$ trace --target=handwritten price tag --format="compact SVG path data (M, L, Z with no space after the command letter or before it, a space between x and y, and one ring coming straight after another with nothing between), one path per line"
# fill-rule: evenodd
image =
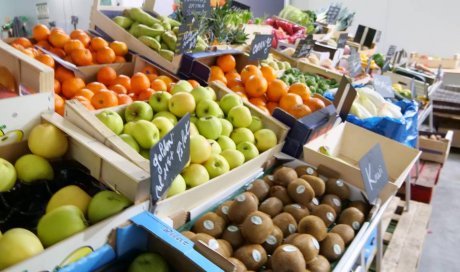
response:
M364 185L366 192L367 197L370 203L373 203L378 197L381 191L388 182L388 175L386 167L381 149L380 144L376 144L376 145L372 147L368 153L363 156L359 163L360 168L362 177L364 181Z
M348 60L348 69L351 77L353 77L353 78L361 74L362 70L361 61L359 54L355 48L353 48L352 47L350 56Z
M269 35L265 34L256 34L254 40L252 41L251 48L249 56L249 60L263 60L267 58L269 54L272 43L273 37L270 33Z
M300 40L293 55L294 58L298 58L305 57L309 55L314 46L315 42L312 35L308 35L305 39Z
M327 23L332 25L336 24L337 20L341 10L341 7L335 5L331 5L326 13Z
M199 34L197 30L198 28L198 20L196 20L192 17L186 17L186 20L180 25L179 30L176 48L176 53L181 54L182 54L189 51L193 48L194 48L197 42L198 34Z
M185 15L201 14L206 15L210 14L211 11L210 0L183 0L183 10L185 11Z
M338 39L337 45L337 49L344 48L345 48L348 38L348 33L344 33L340 34L340 35Z

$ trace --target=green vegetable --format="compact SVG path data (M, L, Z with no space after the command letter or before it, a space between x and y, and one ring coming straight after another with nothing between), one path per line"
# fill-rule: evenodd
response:
M131 26L133 22L130 18L123 16L116 16L113 20L116 24L125 29L127 29Z
M279 13L279 17L283 18L296 23L305 27L307 31L308 35L313 33L315 28L314 25L315 19L312 15L310 10L310 12L305 12L293 6L289 5L288 5Z
M163 32L164 34L164 29L155 29L142 24L140 24L131 28L130 31L131 34L136 37L145 36L156 37L154 36L161 35Z
M152 26L156 23L161 23L161 21L155 18L140 8L131 8L128 13L131 18L131 19L147 26Z
M142 36L138 38L140 41L149 47L155 50L155 51L159 51L161 49L161 45L160 44L155 38L147 36Z
M171 31L165 31L161 36L161 40L167 45L170 50L175 50L176 48L177 38L173 32ZM166 49L165 47L164 49Z
M164 49L160 49L159 53L161 56L169 61L172 61L174 57L174 52L173 52L169 50Z
M175 20L170 18L167 16L160 16L160 20L163 22L167 23L171 25L171 27L178 27L182 24L181 23Z
M385 62L385 57L380 53L378 53L372 56L372 57L376 64L381 68L383 67Z

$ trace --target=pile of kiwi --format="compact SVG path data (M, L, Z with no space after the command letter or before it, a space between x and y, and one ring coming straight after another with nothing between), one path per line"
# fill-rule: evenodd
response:
M346 246L350 244L362 225L369 212L369 205L361 201L349 201L350 189L342 180L331 178L324 181L312 167L302 166L291 168L282 166L274 170L273 174L254 181L245 192L222 204L213 212L208 212L195 221L191 230L182 233L194 242L201 241L225 257L236 266L238 272L242 271L305 272L303 271L322 272L331 270L331 263L336 262L344 252Z

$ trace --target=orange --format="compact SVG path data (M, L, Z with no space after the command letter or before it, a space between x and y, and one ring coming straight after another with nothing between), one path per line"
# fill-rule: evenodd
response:
M62 59L70 63L73 63L72 57L69 55L67 55Z
M129 95L125 94L118 94L117 96L118 100L118 104L120 105L129 104L133 102L133 100Z
M268 100L274 102L278 102L281 98L283 96L287 94L289 89L286 83L280 79L276 79L268 83L267 96Z
M258 67L254 65L246 65L241 72L241 79L244 84L246 83L246 81L251 77L249 76L255 75L262 76L262 73Z
M255 98L251 98L250 97L249 102L258 107L264 107L266 106L266 102L264 97L257 97Z
M31 48L26 48L28 49L22 49L21 52L32 58L35 58L35 56L32 50L29 49Z
M156 79L152 81L150 86L153 90L158 91L167 91L167 86L165 82L159 79Z
M75 77L73 72L72 71L65 68L61 66L60 66L55 69L55 77L58 81L62 83L67 79L73 78Z
M138 95L137 99L140 100L149 100L151 95L155 93L155 90L154 90L150 88L146 89L148 90L143 91L140 93Z
M111 67L102 67L97 73L97 81L102 83L106 85L107 86L111 86L109 85L116 84L114 82L117 77L117 74L115 70Z
M16 44L20 45L24 48L29 48L33 46L30 40L26 38L22 37L18 37L20 38L16 38L12 43L12 44Z
M297 104L299 105L296 105L292 108L287 111L292 115L297 118L301 118L311 113L312 112L310 108L306 105L302 104Z
M126 44L126 43L118 41L113 41L115 42L111 42L109 46L114 52L116 56L123 56L127 54L128 52L128 47Z
M42 24L38 24L34 26L32 30L32 37L37 41L45 41L47 40L50 33L50 31L48 27Z
M306 84L298 82L293 84L289 87L289 93L293 93L297 94L301 97L303 101L307 101L310 97L311 94L309 89Z
M77 100L90 111L95 110L95 109L92 105L90 101L90 100L85 97L81 96L75 96L73 99Z
M56 79L54 79L54 92L55 94L59 94L61 91L61 86L60 82Z
M163 81L164 81L168 87L168 92L170 89L170 87L169 87L172 82L173 84L173 80L168 76L164 75L161 75L156 78Z
M137 95L134 93L129 93L127 94L133 101L137 100Z
M150 82L147 76L144 74L140 72L136 73L131 77L131 91L137 94L147 90L150 86Z
M116 84L111 86L108 88L118 94L127 94L128 91L127 90L123 85L119 84Z
M103 47L105 48L98 49L96 52L96 62L100 64L110 64L114 62L116 57L115 53L112 49L108 47Z
M194 88L200 86L199 82L195 80L191 79L187 80L192 86Z
M14 48L20 51L24 50L25 48L21 45L16 43L16 44L14 43L9 44Z
M85 30L80 29L77 29L73 30L70 34L70 38L73 39L77 39L77 37L83 33L86 34L84 31Z
M249 101L245 93L243 92L234 92L237 94L243 99L243 101L249 102Z
M99 82L92 82L88 84L87 83L86 88L90 90L94 93L97 93L102 90L107 89L107 88L103 83Z
M114 64L115 63L126 63L126 59L122 56L115 56Z
M91 39L90 46L92 50L97 51L101 49L109 46L109 43L108 45L107 41L100 37L95 37Z
M107 90L101 90L101 91L97 93L92 97L91 102L95 109L105 108L110 107L117 106L118 104L118 100L117 95L115 92Z
M221 68L218 66L211 66L211 70L210 74L209 79L208 81L210 82L218 80L224 83L224 85L227 85L227 80L225 77L225 75Z
M49 51L54 54L61 58L64 58L66 55L65 51L62 49L61 48L57 48L53 47L52 49L51 47Z
M150 65L146 65L141 71L143 73L147 75L152 74L157 74L157 72L156 68Z
M63 116L65 112L65 101L60 95L56 94L54 96L54 102L55 112Z
M157 80L158 75L156 74L146 74L146 75L148 78L150 82L153 82L156 78Z
M59 31L51 32L51 33L49 37L49 41L54 47L63 48L66 42L70 40L70 37L64 32Z
M81 41L76 39L75 39L67 41L64 45L64 52L65 50L66 54L70 54L73 50L78 49L85 49L85 47Z
M70 38L80 40L86 49L87 48L88 48L91 41L91 39L87 33L83 32L79 32L72 36L72 33Z
M127 92L130 93L131 91L131 81L130 77L129 77L125 75L120 75L113 81L113 85L119 84L126 88Z
M246 94L250 97L260 97L264 95L266 93L268 86L267 80L262 76L254 75L253 75L246 81L245 86Z
M325 106L324 102L320 99L318 98L312 97L308 100L304 101L305 104L310 107L311 111L316 111L325 107Z
M225 76L227 80L227 85L230 89L231 88L237 85L242 85L241 77L240 74L235 71L230 71L225 74Z
M62 84L62 87L61 87L63 95L67 98L70 99L74 96L75 96L75 93L84 88L85 88L85 83L81 78L75 77L74 78L70 78L65 80Z
M217 59L217 64L221 69L224 73L230 72L236 68L236 61L233 55L227 54L225 55L219 56Z
M36 59L37 60L48 66L54 69L55 63L54 59L51 56L44 54L37 56Z
M42 40L38 42L37 43L36 45L40 47L44 48L44 49L49 51L52 47L51 46L47 40Z
M32 48L27 49L30 50L33 54L35 58L41 55L43 55L43 53L37 49L32 47Z
M260 69L265 79L269 82L270 82L276 79L277 77L276 71L275 71L273 67L267 65L263 65Z
M58 32L62 32L65 33L63 28L57 27L53 27L52 29L51 27L50 35Z
M74 49L71 53L70 57L71 55L72 62L78 66L84 66L91 65L93 62L93 58L91 52L87 49Z
M264 114L268 115L272 115L271 114L267 107L265 106L257 106L257 108L261 110Z
M270 113L271 114L273 114L273 111L276 110L274 109L278 107L278 103L276 102L268 102L266 106Z
M289 93L281 97L279 104L280 107L284 110L288 112L297 105L303 104L302 98L299 95L291 93Z
M84 97L89 100L90 100L94 94L94 92L90 89L88 88L84 88L80 90L75 93L75 97L82 96L80 97Z
M230 88L230 89L235 92L240 92L245 93L245 88L241 85L236 85Z

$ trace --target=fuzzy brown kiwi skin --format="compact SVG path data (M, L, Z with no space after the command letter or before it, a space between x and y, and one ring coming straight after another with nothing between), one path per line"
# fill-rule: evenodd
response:
M364 202L362 201L351 201L348 207L354 207L361 211L365 216L367 216L369 212L370 208L370 206Z
M270 186L270 187L274 185L274 176L272 175L267 175L263 177L263 179L266 183L266 184Z
M283 210L283 202L279 199L275 197L271 197L266 199L259 205L259 211L263 212L267 214L272 217L273 217L282 212Z
M227 258L231 263L235 265L236 270L233 271L235 272L246 272L247 270L246 266L239 260L235 258L231 257L229 258Z
M219 243L219 248L222 255L227 258L231 257L233 254L233 249L229 242L225 240L221 239L217 239L218 245Z
M343 201L348 200L350 196L350 190L347 184L345 183L341 180L331 178L327 180L326 185L326 194L332 194L336 195Z
M310 212L311 213L317 208L320 203L320 200L319 202L318 198L313 198L313 200L309 203L306 205Z
M233 202L233 200L230 200L223 203L217 208L215 212L220 216L227 222L225 223L229 223L230 221L228 217L228 210L230 206Z
M301 252L304 257L306 263L308 263L312 261L318 256L319 252L319 242L312 235L308 234L301 234L299 235L293 239L292 244L298 248Z
M186 237L191 240L191 239L197 234L191 231L183 231L180 233Z
M341 205L342 207L342 202L338 196L331 194L326 194L328 195L324 195L321 201L321 204L325 204L330 206L331 207L335 210L336 214L340 214L341 210L342 210Z
M228 218L235 224L241 224L249 213L257 211L258 207L258 199L253 193L249 192L245 192L236 197L234 201L229 208L228 214Z
M260 202L264 200L265 200L269 193L270 186L263 180L261 179L257 179L251 184L249 186L247 190L249 192L250 192L254 193Z
M194 243L198 243L196 242L201 241L207 245L209 245L209 241L211 240L215 240L215 238L207 234L203 233L198 233L191 239Z
M287 189L289 197L294 201L299 204L303 205L307 205L315 196L315 194L313 188L304 180L299 178L294 180L288 185Z
M283 242L283 244L292 244L292 243L296 236L297 238L297 236L301 234L299 233L293 233L286 237L285 238Z
M308 269L312 272L327 272L331 271L330 263L329 262L324 256L320 255L318 255L313 261L307 264L307 269Z
M208 212L196 221L194 225L193 230L195 233L205 233L217 238L221 236L226 224L224 219L215 213L213 212Z
M359 210L358 209L353 207L349 207L344 210L343 211L340 216L338 222L340 224L346 224L350 226L357 232L360 228L364 222L365 218L363 213Z
M307 207L302 205L296 204L290 204L285 206L284 205L283 212L287 212L291 214L296 220L298 222L304 217L310 214L310 213Z
M229 242L231 246L235 249L239 248L239 247L245 243L244 239L241 233L241 231L237 226L233 225L229 225L224 231L222 236L222 240L223 239Z
M318 241L322 241L327 235L327 228L324 222L321 218L318 217L313 215L311 215L304 217L299 223L298 228L298 232L300 233L304 233L309 234L315 237Z
M297 271L304 271L306 266L304 258L300 250L296 246L289 244L285 244L280 246L276 249L271 257L271 261L272 267L274 271L284 272Z
M239 260L245 265L248 270L252 270L257 271L267 262L268 257L265 250L261 245L257 244L247 244L237 249L234 253L233 257L238 259ZM258 262L253 258L253 254L254 250L255 250L260 253L260 259Z
M340 257L344 252L345 244L341 237L338 234L334 233L328 233L326 238L320 243L320 254L327 258L330 261L334 261L340 258ZM335 248L336 246L340 247L340 253L335 252Z
M330 226L336 220L337 216L334 209L328 205L324 204L320 204L312 213L312 214L317 216L321 218L327 226Z
M290 197L289 196L286 188L282 186L277 185L270 187L270 192L269 196L272 197L276 197L282 201L284 206L289 204L293 203Z
M266 240L262 245L268 254L271 254L277 247L283 243L283 233L279 227L275 226L274 226L273 230L269 236Z
M256 211L249 214L243 222L241 226L240 225L241 232L246 241L250 243L258 244L262 244L268 237L273 230L274 226L272 220L270 216L260 211Z
M344 224L337 224L332 228L330 232L339 234L343 240L345 244L346 245L350 244L353 239L354 239L355 233L352 227L348 225Z
M295 170L298 176L301 177L303 175L307 175L318 176L318 172L312 167L307 165L302 165L297 167L296 166Z
M281 167L276 170L275 170L273 174L274 178L274 181L273 181L275 185L280 185L286 187L287 187L290 182L297 178L298 178L296 171L294 169L287 167Z
M283 236L286 237L293 233L297 232L297 222L293 216L290 214L284 212L280 214L273 218L273 224L279 227L283 233Z
M309 175L303 175L299 177L301 178L308 182L312 187L315 193L315 196L318 197L322 196L325 193L326 189L326 184L324 180L317 176Z

